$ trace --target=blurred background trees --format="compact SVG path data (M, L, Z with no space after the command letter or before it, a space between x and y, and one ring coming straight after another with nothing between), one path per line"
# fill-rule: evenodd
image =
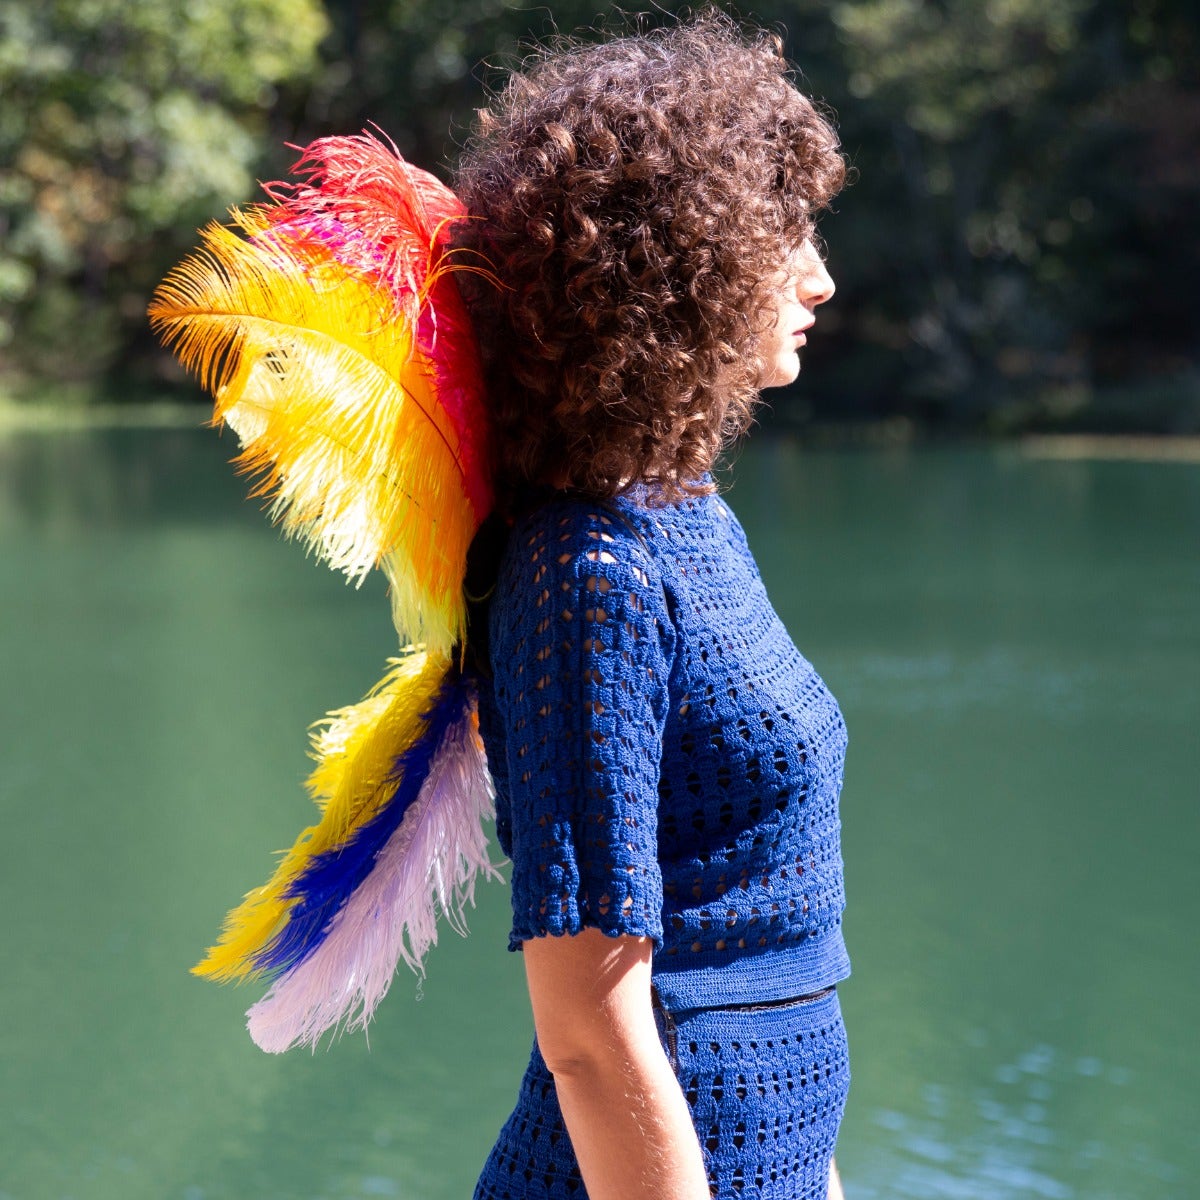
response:
M840 295L824 315L795 398L776 402L778 419L799 422L903 417L922 426L997 433L1043 427L1200 433L1200 15L1188 0L763 0L745 14L781 30L811 92L834 109L858 177L824 227ZM181 383L148 335L142 312L154 282L194 241L196 227L256 195L255 179L279 177L294 157L284 144L379 123L414 160L446 176L486 84L517 56L522 39L624 20L593 0L533 9L493 0L0 0L0 390L12 395L141 397Z
M230 202L252 198L269 131L268 117L282 84L309 79L319 66L318 47L328 28L324 11L310 0L0 0L0 371L27 381L91 386L108 374L135 375L146 352L145 303L163 267L194 242L196 227L221 213Z

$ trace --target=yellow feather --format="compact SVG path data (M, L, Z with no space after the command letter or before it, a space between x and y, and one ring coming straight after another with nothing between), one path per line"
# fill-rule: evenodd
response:
M359 583L373 566L384 565L393 586L393 613L403 643L420 642L445 655L463 633L465 618L461 589L467 548L478 524L462 479L461 447L454 426L435 397L433 367L415 350L409 319L397 314L390 290L287 242L256 210L233 213L237 228L259 240L249 241L230 228L214 224L203 232L203 248L179 265L160 286L150 310L152 324L216 398L216 417L233 427L242 445L241 465L262 477L257 490L271 497L273 516L336 569Z
M317 725L312 742L318 763L307 784L324 813L319 823L306 829L282 859L269 883L248 893L242 903L227 915L219 941L193 970L196 975L223 981L257 975L252 959L276 933L293 902L284 893L313 857L345 842L354 830L375 814L390 795L386 783L396 757L415 740L423 728L423 715L430 707L451 663L447 658L411 648L403 658L389 660L389 671L361 703L332 712Z
M333 820L357 826L359 813L388 775L396 756L413 742L423 723L421 717L431 704L451 665L448 659L411 648L405 656L389 660L389 670L361 702L330 712L313 730L313 756L318 762L306 783L311 795Z

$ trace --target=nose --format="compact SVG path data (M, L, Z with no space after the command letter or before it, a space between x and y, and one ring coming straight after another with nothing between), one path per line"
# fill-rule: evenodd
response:
M799 282L799 298L806 308L813 309L831 299L836 289L834 282L824 263L815 250L809 247L804 258L804 269Z
M806 241L797 253L796 264L796 297L805 308L815 308L831 298L836 290L833 279L816 248L811 241Z

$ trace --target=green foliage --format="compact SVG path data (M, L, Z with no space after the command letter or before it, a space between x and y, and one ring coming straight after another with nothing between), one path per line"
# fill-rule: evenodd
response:
M595 26L597 22L624 23L622 18L598 16L607 6L594 0L559 0L550 8L532 8L501 0L328 0L332 31L325 48L323 73L305 98L296 122L311 129L344 131L375 122L388 131L404 153L432 169L451 165L487 83L501 79L503 68L515 64L531 42Z
M748 14L781 31L810 91L834 108L858 177L825 227L839 296L823 315L799 392L818 417L907 415L919 420L995 430L1043 425L1200 429L1200 205L1200 15L1190 0L762 0ZM292 154L282 144L377 123L416 161L447 174L488 81L521 56L521 42L598 24L627 25L611 6L580 0L531 9L506 0L324 0L42 0L0 0L0 369L60 378L159 369L141 317L152 283L194 240L195 227L256 194L255 179L285 172ZM667 22L679 4L668 3L638 21Z
M826 337L816 339L802 391L820 416L908 414L918 420L1000 430L1034 425L1200 429L1200 321L1191 297L1200 285L1200 229L1191 217L1200 199L1200 98L1196 81L1198 15L1181 0L1141 0L1134 10L1110 0L849 0L831 6L812 0L791 0L758 15L778 18L794 34L790 50L839 113L842 137L860 175L825 228L840 294L823 321Z
M138 343L148 287L192 239L196 226L252 192L265 124L279 84L311 73L327 21L317 0L38 0L0 0L0 348L0 364L11 374L56 380L90 378L123 362Z

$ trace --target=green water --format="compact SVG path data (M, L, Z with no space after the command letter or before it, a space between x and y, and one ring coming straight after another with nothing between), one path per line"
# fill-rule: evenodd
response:
M759 441L741 455L731 495L785 622L841 700L852 733L843 810L854 978L842 988L855 1077L839 1154L850 1200L891 1197L1140 1199L1200 1196L1200 940L1200 737L1200 466L1028 461L1014 451L802 453L782 441ZM263 1056L242 1033L241 1013L258 993L203 984L185 973L234 899L262 879L311 810L301 791L307 722L371 685L393 643L381 588L350 589L275 536L224 463L231 446L204 432L10 435L0 440L0 808L5 836L0 943L0 1200L463 1200L510 1104L531 1036L518 960L503 950L507 899L502 886L484 886L469 942L447 934L422 985L400 976L367 1040L352 1036L327 1053Z

